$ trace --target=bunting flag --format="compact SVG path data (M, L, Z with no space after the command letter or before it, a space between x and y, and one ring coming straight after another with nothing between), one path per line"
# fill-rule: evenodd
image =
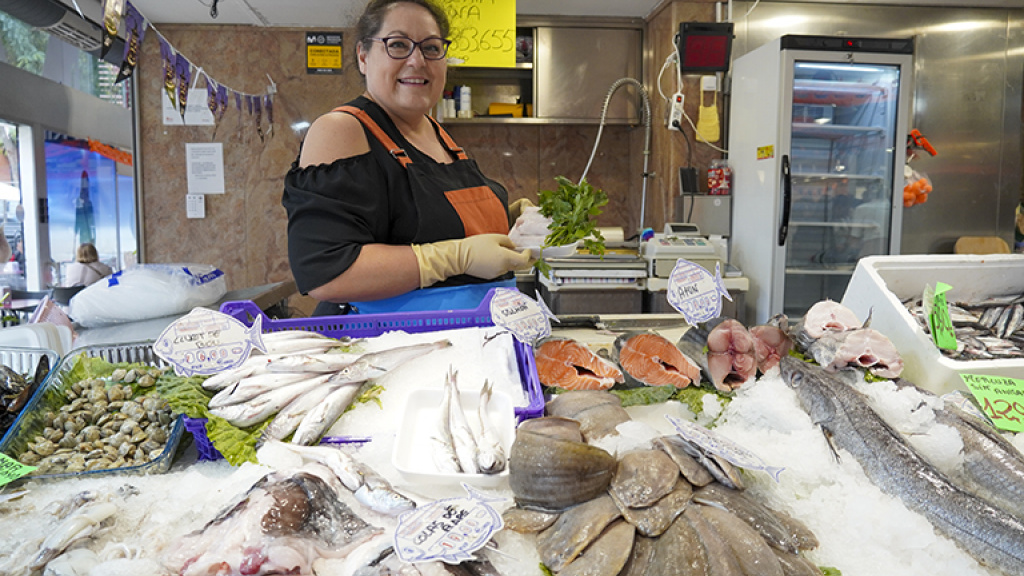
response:
M176 54L175 69L175 73L177 84L177 98L179 111L183 119L187 108L188 94L192 78L191 63L180 53Z
M126 27L125 31L127 38L120 68L115 80L115 84L129 78L133 73L138 61L138 57L146 30L146 23L144 18L131 3L127 1L124 21Z
M117 37L118 30L124 11L124 4L125 0L103 0L103 6L104 22L100 58L104 58Z
M262 128L261 97L253 97L253 104L255 120L255 125L257 133L262 142L264 138L264 134Z
M218 110L217 87L214 81L206 75L207 97L207 105L215 119L218 117Z
M228 106L228 88L222 84L217 87L217 92L216 96L218 105L218 112L216 116L216 121L220 122L223 118Z
M176 107L176 95L175 68L174 64L175 58L174 52L169 43L161 36L159 35L161 55L163 63L164 81L164 89L170 100L172 107Z
M268 127L268 134L272 135L273 131L273 112L272 97L269 93L265 97L265 107L266 112Z

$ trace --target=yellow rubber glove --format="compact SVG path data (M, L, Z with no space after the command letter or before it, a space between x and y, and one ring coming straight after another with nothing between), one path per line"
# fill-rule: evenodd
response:
M511 270L528 269L536 261L530 250L516 251L513 242L504 234L481 234L462 239L416 245L412 245L419 267L420 287L425 288L452 276L466 274L480 278L487 279L498 277Z
M510 227L515 223L527 207L536 207L529 198L520 198L509 205L508 211L509 223Z

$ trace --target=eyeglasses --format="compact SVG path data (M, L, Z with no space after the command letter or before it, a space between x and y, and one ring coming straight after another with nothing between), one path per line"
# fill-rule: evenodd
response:
M382 38L368 38L368 39L382 42L389 57L396 59L406 59L411 55L414 49L418 46L424 58L428 60L441 60L445 57L451 41L437 37L430 37L418 42L403 36L391 36Z

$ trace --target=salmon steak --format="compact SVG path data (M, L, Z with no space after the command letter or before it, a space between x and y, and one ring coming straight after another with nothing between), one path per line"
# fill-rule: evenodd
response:
M688 357L672 342L659 334L652 332L633 332L617 336L614 346L615 354L620 367L625 374L628 384L654 386L672 385L678 388L683 388L695 381L700 382L700 366L693 360Z
M535 360L540 382L547 386L558 387L570 390L606 390L625 380L623 373L614 363L597 355L586 346L576 340L563 338L548 338L539 343L535 350Z

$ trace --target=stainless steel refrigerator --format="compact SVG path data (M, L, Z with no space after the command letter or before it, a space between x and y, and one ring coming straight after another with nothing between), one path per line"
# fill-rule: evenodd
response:
M897 39L785 35L734 60L732 71L728 156L734 172L730 260L750 281L747 318L760 323L780 312L799 319L813 303L824 299L841 300L858 259L864 255L898 254L901 230L903 174L912 93L913 39Z

